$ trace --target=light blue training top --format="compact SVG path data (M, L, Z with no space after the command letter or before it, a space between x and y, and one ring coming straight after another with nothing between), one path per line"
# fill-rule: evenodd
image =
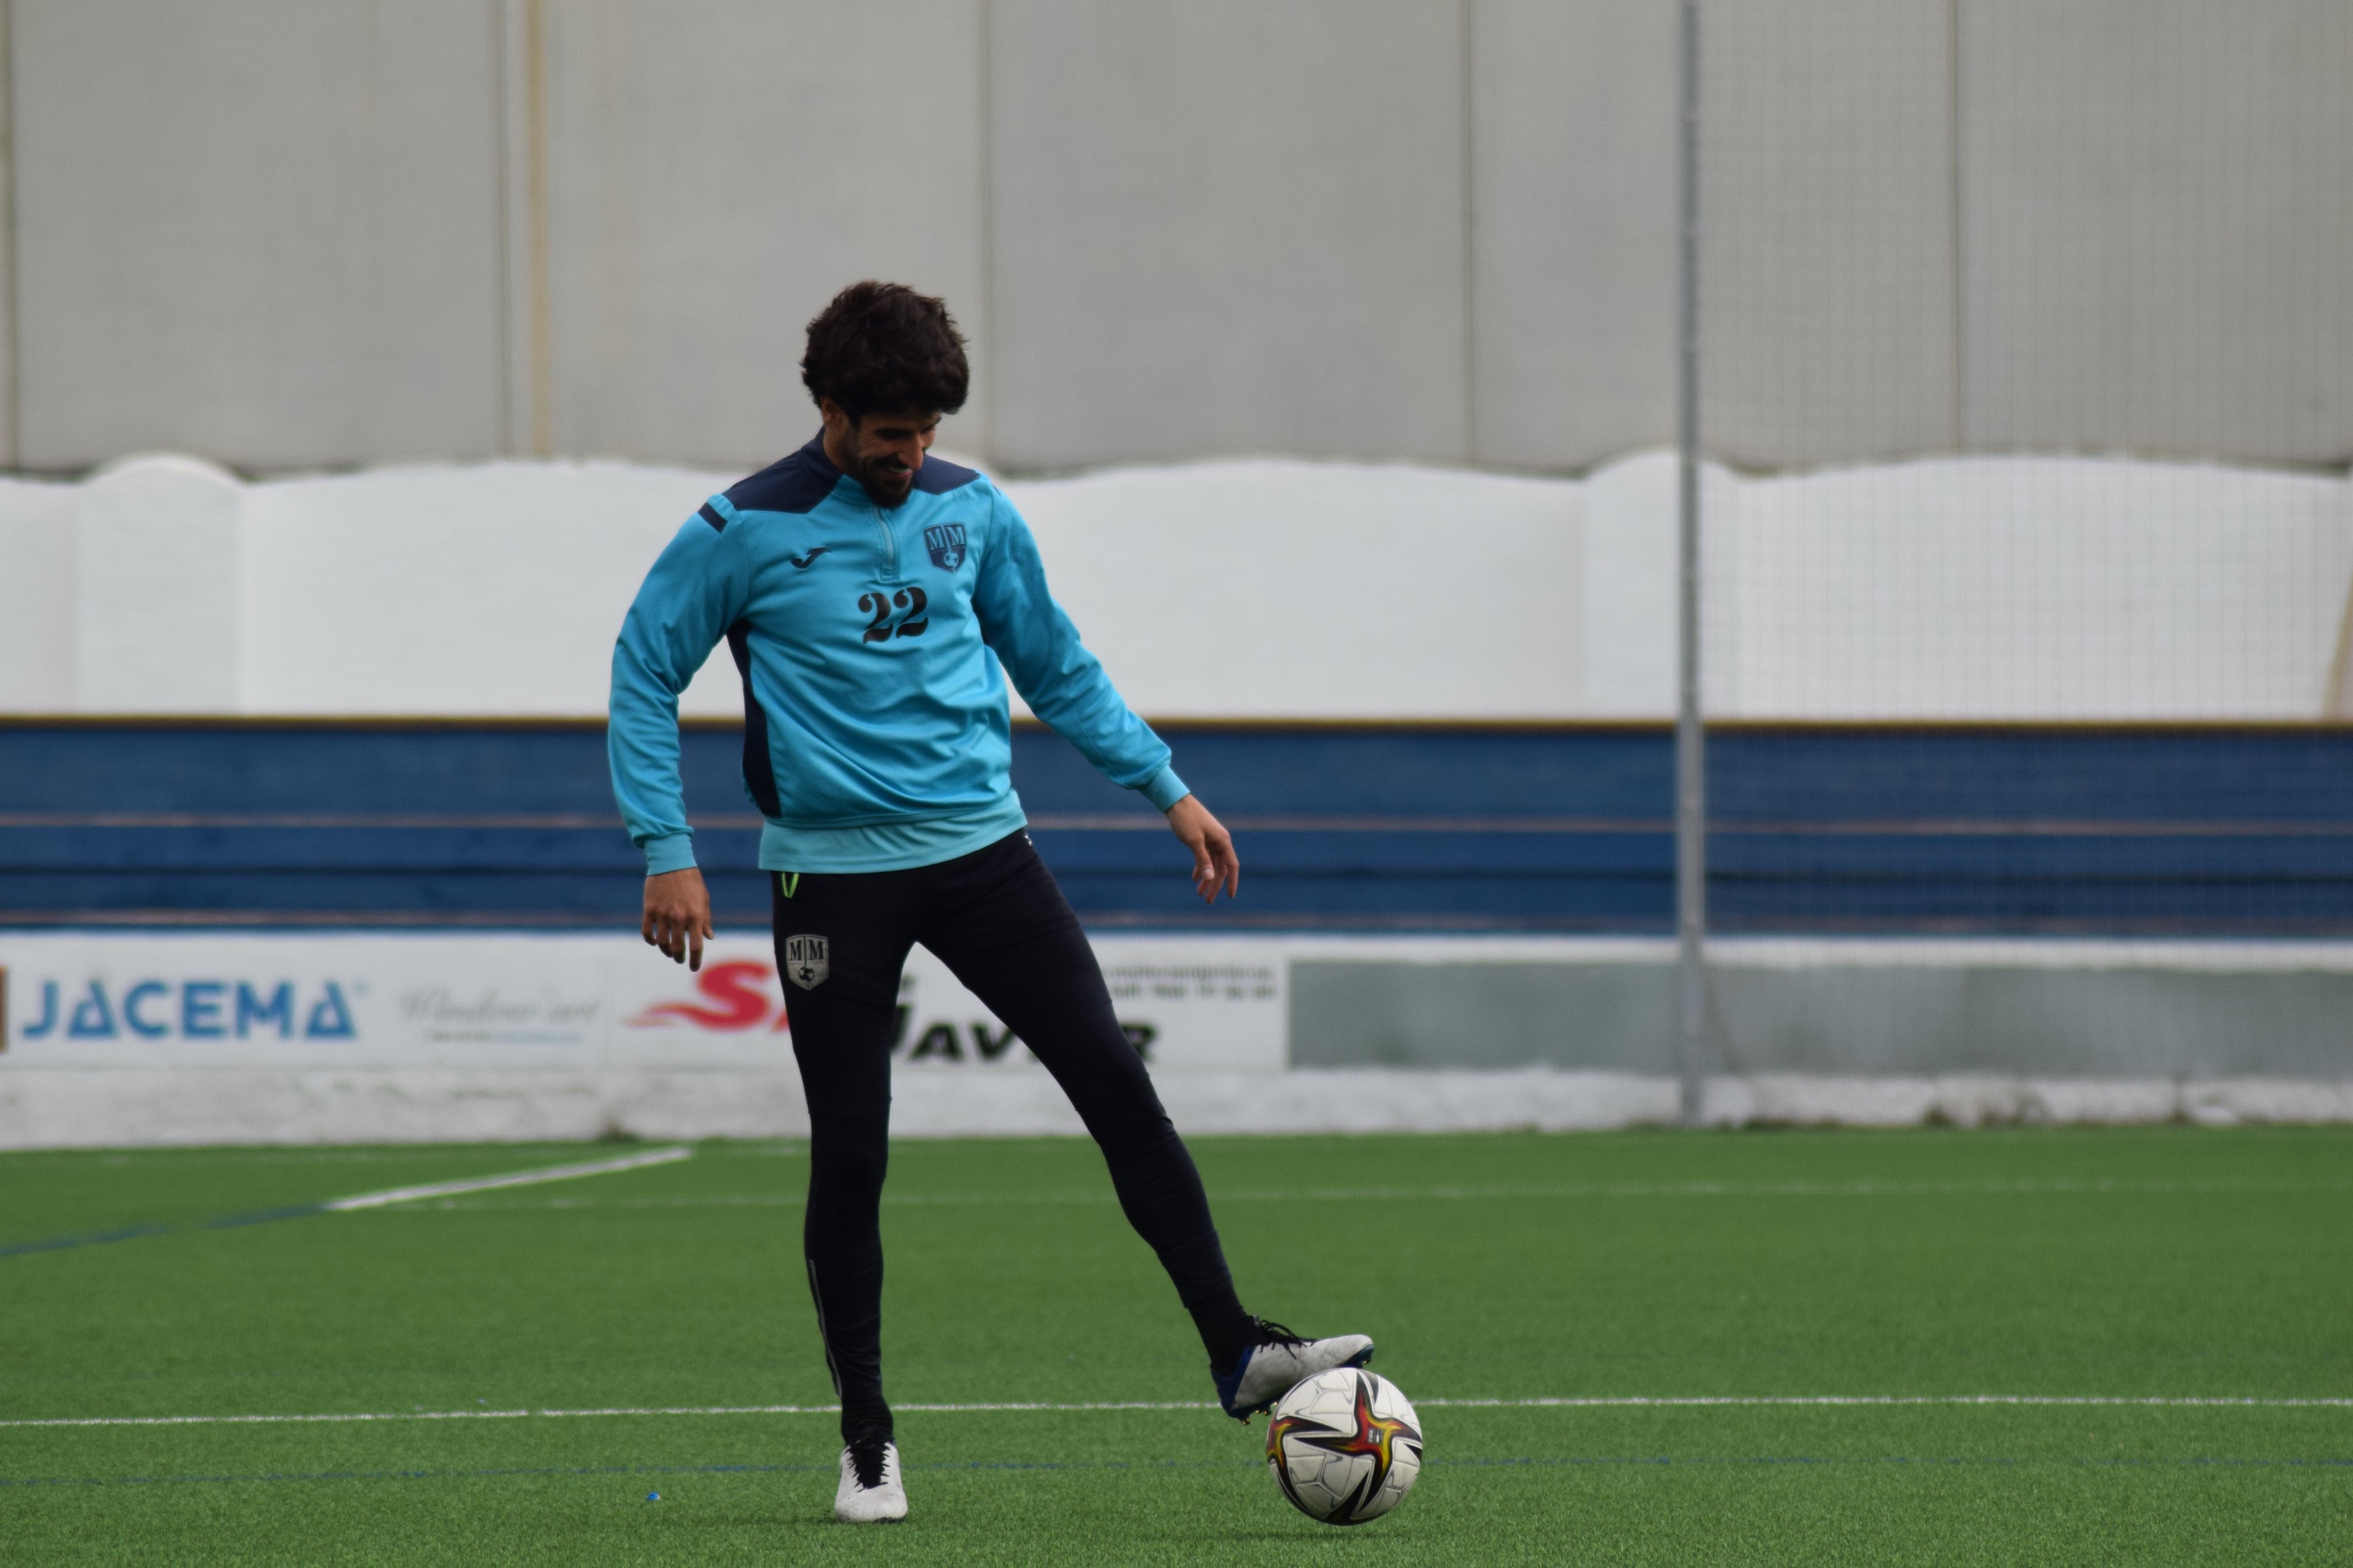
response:
M743 678L745 714L744 775L747 794L765 819L757 864L765 870L829 873L892 870L938 863L987 846L1027 825L1011 777L1007 673L1034 712L1111 779L1166 810L1189 792L1169 766L1170 749L1128 708L1049 590L1038 546L1019 513L983 474L929 458L918 468L907 500L884 509L825 456L821 438L706 502L659 554L624 620L613 661L607 753L620 814L651 875L695 865L679 774L678 696L723 637Z

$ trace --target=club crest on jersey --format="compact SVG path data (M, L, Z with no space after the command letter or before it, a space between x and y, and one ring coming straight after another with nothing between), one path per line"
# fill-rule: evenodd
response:
M932 562L941 570L953 573L960 567L967 555L967 538L965 524L946 523L927 527L924 531L924 539Z
M785 973L789 981L806 990L812 990L826 981L829 974L829 943L825 936L802 934L786 937L785 947Z

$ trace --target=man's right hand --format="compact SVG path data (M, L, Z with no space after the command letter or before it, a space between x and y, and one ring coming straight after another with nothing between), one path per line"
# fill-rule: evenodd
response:
M685 962L691 970L699 972L705 941L713 935L708 892L699 869L691 867L646 878L642 929L643 939L676 962Z

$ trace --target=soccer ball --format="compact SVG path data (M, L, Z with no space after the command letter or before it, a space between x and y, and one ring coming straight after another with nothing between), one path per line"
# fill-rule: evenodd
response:
M1380 1376L1357 1368L1338 1368L1301 1381L1274 1406L1268 1432L1267 1451L1270 1470L1284 1496L1308 1517L1334 1525L1354 1525L1379 1517L1393 1509L1414 1485L1421 1463L1423 1442L1417 1415L1399 1389Z

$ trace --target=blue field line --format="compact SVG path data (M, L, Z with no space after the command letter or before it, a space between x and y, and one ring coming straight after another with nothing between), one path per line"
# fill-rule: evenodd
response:
M168 1233L173 1227L158 1224L145 1224L100 1232L81 1233L41 1240L0 1244L0 1258L101 1245L144 1237Z
M2191 1456L2171 1458L2090 1456L1686 1456L1604 1455L1424 1459L1425 1468L1809 1468L1873 1467L1940 1468L2062 1467L2112 1468L2353 1468L2353 1458ZM403 1469L157 1476L0 1478L0 1489L87 1488L195 1485L243 1485L353 1481L833 1473L835 1464L620 1465L570 1467L503 1467L465 1469ZM1264 1467L1262 1458L1138 1461L961 1461L905 1466L909 1472L1252 1470Z
M156 1236L190 1234L197 1231L232 1229L324 1214L329 1206L322 1201L239 1214L178 1225L147 1224L102 1232L86 1233L27 1242L0 1244L0 1258L78 1248Z
M155 1223L31 1241L0 1244L0 1258L38 1253L58 1251L158 1236L192 1234L197 1231L232 1229L319 1215L328 1211L324 1201L238 1214L176 1225Z
M454 1194L544 1184L634 1170L692 1158L692 1148L681 1145L617 1157L434 1183L246 1212L175 1226L157 1223L27 1242L0 1244L0 1258L93 1246L152 1236L238 1228L332 1213L375 1209Z

